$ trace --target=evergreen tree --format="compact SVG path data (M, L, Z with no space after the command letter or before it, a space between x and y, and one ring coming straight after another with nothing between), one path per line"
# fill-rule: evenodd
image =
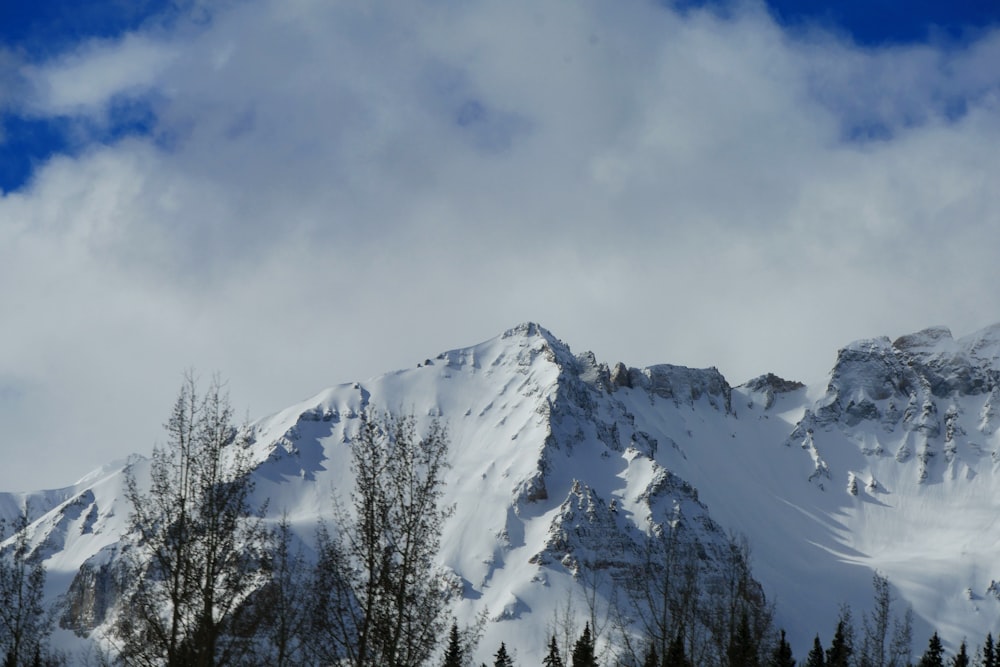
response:
M824 657L824 651L819 636L816 635L812 649L808 655L806 660L805 667L826 667L826 663Z
M513 662L511 658L508 654L504 643L502 642L495 656L494 667L513 667Z
M654 646L650 643L646 651L642 667L662 667L659 657Z
M795 667L795 662L790 645L787 640L785 630L781 629L778 643L774 649L769 663L770 667Z
M965 640L963 640L960 646L959 652L952 658L952 667L970 667L970 660L967 651L967 646Z
M576 643L573 649L571 667L597 667L594 642L591 633L589 622L587 622L582 635Z
M918 667L944 667L944 651L942 643L936 631L929 641L928 648L918 664Z
M462 667L463 663L463 655L458 628L457 623L453 621L449 635L449 639L444 658L443 667Z
M997 650L993 640L992 633L988 633L983 649L982 667L998 667L997 660Z
M686 656L684 645L684 636L682 632L678 632L672 640L662 664L662 667L691 667L691 663Z
M558 647L555 635L552 636L549 643L547 655L543 660L543 667L564 667Z
M759 661L756 644L751 632L747 612L742 612L739 623L728 647L727 654L729 667L758 667Z
M853 650L853 627L851 621L850 608L844 607L841 611L834 637L826 655L826 667L850 667Z

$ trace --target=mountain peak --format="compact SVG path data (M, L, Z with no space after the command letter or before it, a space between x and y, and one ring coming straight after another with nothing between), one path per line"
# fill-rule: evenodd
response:
M520 336L527 337L541 337L547 340L558 340L550 331L536 322L527 321L519 324L505 331L500 337L504 339Z
M893 343L894 348L913 352L920 351L940 350L941 346L950 346L955 342L949 328L942 326L935 326L927 328L915 333L902 336L896 339Z
M867 601L869 592L856 564L885 571L920 618L959 618L948 638L984 631L1000 617L1000 599L987 593L997 576L991 568L999 541L981 536L997 510L1000 415L1000 324L956 340L946 327L933 327L892 340L884 337L857 341L841 349L825 396L815 403L802 385L767 373L733 389L716 368L694 369L665 363L636 369L617 362L612 369L588 352L578 354L539 323L528 321L490 339L360 383L339 385L253 424L256 493L278 512L286 511L302 541L308 544L314 521L352 489L350 447L365 409L412 415L419 430L440 419L452 441L442 503L455 509L442 528L440 565L455 575L455 613L490 613L479 658L502 641L521 647L528 659L540 660L548 618L590 579L595 604L609 604L614 592L597 587L597 577L627 579L668 531L698 548L698 563L725 563L728 530L744 530L760 557L760 580L783 601L778 611L794 642L808 642L843 602ZM128 513L120 470L110 465L68 489L31 495L34 542L53 576L52 594L73 593L65 627L81 635L98 630L114 610L112 566ZM949 582L942 607L923 596L925 573L897 565L931 553L928 569ZM795 595L818 568L833 582L809 596ZM959 553L941 551L952 543L972 565L933 571L933 564ZM0 516L18 509L26 498L0 493ZM973 609L964 590L978 591Z
M553 360L559 364L572 363L573 355L568 345L558 338L549 330L537 323L528 321L520 324L506 331L500 336L500 340L514 340L521 339L529 341L540 339L545 347L549 349L554 356Z

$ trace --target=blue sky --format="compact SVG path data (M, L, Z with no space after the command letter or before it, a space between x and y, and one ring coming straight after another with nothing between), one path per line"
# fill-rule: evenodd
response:
M29 3L5 3L0 9L0 45L13 52L27 63L41 63L73 50L82 43L92 40L110 40L141 28L146 21L167 19L175 13L169 0L157 0L73 2L66 0L41 0ZM80 137L70 118L31 115L16 107L5 109L1 118L4 141L0 146L0 190L9 191L19 188L29 179L35 167L57 153L73 153L90 140L113 141L127 134L150 131L149 122L125 116L111 128L95 137Z
M768 370L793 379L821 382L840 346L860 337L901 334L943 323L960 336L1000 320L996 247L1000 246L1000 31L995 3L753 3L569 0L540 4L530 0L361 4L310 0L121 1L12 3L0 9L0 308L0 418L8 444L0 490L66 485L106 461L150 449L186 368L228 377L237 409L261 417L330 385L405 367L448 348L473 344L526 320L538 320L578 351L593 350L606 363L716 365L735 384Z
M962 43L1000 20L1000 7L989 0L957 0L953 2L942 2L938 0L915 0L905 3L892 0L845 0L841 2L819 2L788 0L772 0L768 5L778 20L787 25L817 24L824 28L843 32L860 44L871 46L913 43L944 39Z

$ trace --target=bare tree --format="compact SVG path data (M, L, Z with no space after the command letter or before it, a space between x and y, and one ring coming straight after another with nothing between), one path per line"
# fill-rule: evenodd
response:
M250 618L261 620L259 635L261 641L255 653L254 663L271 667L295 667L308 664L304 651L303 629L308 619L305 606L307 597L307 579L304 575L309 569L300 544L291 529L287 516L283 516L274 534L273 551L270 555L269 581L253 594L250 603L257 608Z
M585 603L587 607L588 617L594 644L597 646L606 630L612 623L614 616L612 609L617 605L617 587L608 569L598 564L584 561L580 563L575 577L581 586ZM607 651L608 647L605 642L603 652ZM603 595L608 595L608 600L604 600Z
M677 533L669 526L661 526L646 540L643 559L625 579L628 607L628 624L619 623L620 634L626 641L631 633L629 625L636 623L644 636L642 650L654 649L657 655L663 656L678 633L681 621L684 592L687 586L696 587L698 575L696 570L687 572L682 577L682 563L686 560L684 550L680 547ZM641 651L630 642L625 641L631 661L639 661Z
M909 664L912 641L912 611L908 608L901 618L894 618L890 585L888 578L877 571L873 576L873 607L870 613L863 614L863 637L862 648L858 663L860 667L904 667ZM890 626L893 631L890 638Z
M913 613L912 608L908 607L903 615L902 619L897 619L894 623L894 631L890 646L889 667L906 667L911 663L912 643L912 633Z
M556 607L553 612L553 618L549 627L549 634L556 639L558 650L567 657L571 654L572 648L578 636L578 615L573 600L573 593L571 588L567 593L564 603ZM628 623L619 621L618 625L623 626ZM625 633L624 637L629 638Z
M776 635L772 625L773 609L760 585L752 576L749 544L745 538L733 534L724 544L703 544L680 524L657 524L647 537L643 557L622 574L619 599L613 600L618 659L624 664L639 664L649 656L671 656L669 660L709 666L751 665L770 656Z
M193 374L187 374L166 426L167 444L155 447L149 467L148 489L139 479L135 464L128 468L126 496L132 507L129 524L130 545L124 550L127 590L113 631L122 664L140 666L153 665L210 667L237 664L253 649L253 632L257 622L248 616L255 606L245 604L249 595L264 583L263 567L267 533L262 521L263 508L252 512L249 501L254 487L246 438L233 426L232 411L219 379L214 379L203 397L199 394Z
M772 626L773 618L773 606L767 602L763 589L752 575L750 546L746 537L741 535L731 535L724 556L714 572L709 575L714 580L707 605L708 611L708 623L715 647L716 656L720 663L732 667L752 665L751 658L758 661L770 651L774 635Z
M0 542L10 538L0 551L0 647L4 666L17 667L23 665L50 664L56 660L51 656L48 643L53 627L53 615L44 602L45 571L37 552L32 550L28 535L29 519L28 507L25 507L13 523L12 535L8 536L6 522L0 520Z
M314 577L310 650L314 661L364 667L384 666L413 667L427 663L445 632L445 582L437 572L435 561L439 546L441 528L449 511L439 506L449 440L441 423L434 421L424 435L418 437L414 417L397 418L387 414L378 418L368 411L362 415L360 429L351 442L352 469L356 479L350 511L338 503L336 533L321 525L317 537L318 560Z
M865 667L885 667L886 648L891 621L891 599L888 579L876 571L873 576L872 584L873 590L873 608L870 613L863 613L862 618L863 638L859 664Z

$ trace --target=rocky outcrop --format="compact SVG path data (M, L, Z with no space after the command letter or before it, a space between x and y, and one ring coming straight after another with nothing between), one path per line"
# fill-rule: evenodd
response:
M636 547L628 529L617 514L616 503L609 504L590 487L578 481L574 481L571 489L550 525L543 550L531 557L530 562L542 565L559 563L575 575L579 573L581 566L593 569L621 568L634 557Z
M644 390L659 397L672 400L678 405L690 405L704 398L714 407L728 414L732 411L732 388L721 373L715 368L697 369L667 364L661 364L640 369L630 368L626 380L619 371L612 375L615 379L614 385L620 387L625 386Z
M819 424L841 423L848 428L866 421L878 421L889 431L899 427L934 438L941 435L944 426L937 415L946 413L947 405L937 405L954 397L987 395L982 414L984 419L978 430L985 432L992 428L992 399L1000 390L1000 369L997 365L998 336L981 334L969 339L954 340L946 328L936 327L896 339L880 338L858 341L842 349L832 372L826 395L814 412Z
M795 381L786 380L772 373L768 373L757 377L740 386L751 392L763 396L765 410L772 407L777 396L781 394L785 394L806 388L803 383Z
M104 623L112 609L117 605L124 587L120 574L120 562L116 560L118 549L116 545L103 550L89 559L79 568L63 598L63 612L59 620L60 627L74 632L79 636L85 636Z

